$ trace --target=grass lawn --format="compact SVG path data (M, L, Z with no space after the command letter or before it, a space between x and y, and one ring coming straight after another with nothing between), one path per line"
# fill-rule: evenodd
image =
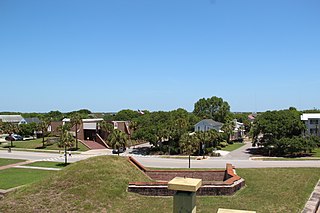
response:
M13 144L14 148L34 149L41 150L57 150L62 149L57 146L57 143L55 143L51 145L49 145L44 148L43 147L42 142L42 138L40 138L38 139L26 141L14 141ZM89 149L82 144L83 143L78 142L79 150L80 151L86 151ZM6 147L11 144L4 144L0 145L2 147Z
M64 163L58 162L42 161L37 161L39 162L35 162L30 164L26 164L25 166L43 167L50 168L63 168L69 165L70 164L65 165Z
M309 157L305 158L279 158L281 157L277 158L273 158L269 157L271 158L265 157L266 158L261 157L263 158L257 158L253 160L271 161L305 161L316 160L320 160L320 158L307 158Z
M313 150L312 155L314 157L320 157L320 148L317 148Z
M26 160L14 159L10 159L0 158L0 166L3 166L13 164L20 162L22 162Z
M127 192L128 181L150 181L147 177L128 162L125 158L114 156L100 156L71 164L66 168L53 174L48 178L44 178L40 181L32 184L7 195L4 199L0 200L0 212L32 212L36 211L45 212L114 212L118 213L127 212L147 213L152 212L172 212L172 197L149 197ZM197 212L217 212L217 208L229 208L250 210L254 210L260 213L267 212L300 212L304 206L320 176L320 168L271 168L269 169L237 169L237 173L245 179L247 186L231 197L197 197Z
M221 150L226 151L233 151L245 145L244 143L232 143L234 144L229 144L229 145L221 149Z
M37 170L33 169L12 168L8 168L10 169L0 170L0 189L7 189L19 186L38 181L48 176L54 172L54 171Z

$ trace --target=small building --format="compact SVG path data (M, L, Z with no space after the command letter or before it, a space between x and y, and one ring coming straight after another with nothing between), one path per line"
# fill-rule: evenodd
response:
M305 123L306 127L306 131L303 133L306 135L313 135L320 136L319 126L320 124L320 113L305 113L301 115L301 120Z
M222 131L221 129L223 125L223 123L218 122L211 119L205 119L203 120L202 120L196 124L195 123L194 129L195 127L195 132L204 131L208 131L212 129L216 130L216 131L220 132Z
M36 117L31 117L33 118L25 118L26 124L34 123L38 124L42 122L41 121L40 119Z
M16 124L25 124L26 122L26 120L20 115L0 115L0 121L5 122Z

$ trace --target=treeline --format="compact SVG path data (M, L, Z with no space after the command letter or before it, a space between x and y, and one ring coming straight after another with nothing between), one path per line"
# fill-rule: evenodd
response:
M294 156L307 154L312 152L312 150L320 146L320 141L318 136L309 136L304 134L306 128L305 124L300 120L301 113L296 108L292 107L286 110L273 111L269 111L262 113L258 116L253 124L251 132L253 139L253 144L261 147L262 152L267 155L280 156ZM317 110L313 110L311 112L320 112ZM310 112L310 110L304 112Z

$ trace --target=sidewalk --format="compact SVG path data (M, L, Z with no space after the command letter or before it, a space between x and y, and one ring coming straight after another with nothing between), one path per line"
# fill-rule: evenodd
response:
M0 167L0 170L2 170L10 168L24 165L29 164L35 162L33 161L23 161L25 162L14 163L16 164L11 164L3 166Z

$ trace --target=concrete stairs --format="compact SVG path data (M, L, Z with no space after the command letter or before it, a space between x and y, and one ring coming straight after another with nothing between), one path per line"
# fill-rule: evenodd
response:
M85 140L84 142L83 140L84 145L88 147L90 149L106 149L106 147L94 141Z

